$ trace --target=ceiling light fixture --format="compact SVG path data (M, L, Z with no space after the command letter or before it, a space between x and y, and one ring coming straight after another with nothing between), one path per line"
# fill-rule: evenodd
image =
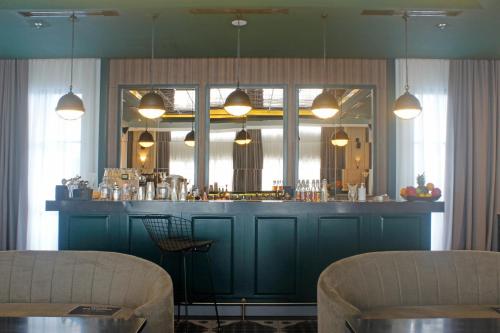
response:
M397 117L408 120L417 117L421 113L422 109L420 102L414 95L409 92L409 85L408 54L408 15L404 14L403 17L405 24L405 64L406 68L405 87L404 86L405 91L395 102L393 111Z
M75 25L76 17L73 13L70 18L72 25L71 57L70 76L70 91L66 94L61 97L58 102L55 110L59 117L66 120L74 120L78 119L83 116L85 110L82 99L73 93L73 73L74 53Z
M148 148L154 145L155 142L152 134L146 129L146 130L140 134L138 143L139 143L140 146L144 148Z
M323 68L324 86L323 90L313 101L311 110L313 114L317 117L321 119L327 119L335 116L339 110L337 101L334 95L328 92L326 88L327 81L327 68L326 64L327 42L326 34L327 22L327 15L323 13L322 17L323 23Z
M235 139L235 143L239 145L245 145L250 144L251 140L252 142L250 135L246 130L245 128L246 120L245 118L242 125L242 129L238 132L237 133Z
M236 75L237 87L226 99L224 105L224 109L230 114L234 116L240 117L245 115L252 110L252 106L251 101L247 93L240 89L240 31L242 27L247 25L247 21L240 18L236 18L238 19L232 21L232 25L237 28L237 47L236 70Z
M154 91L153 80L153 68L154 56L155 34L155 22L158 15L153 15L152 19L151 30L151 60L149 65L150 73L150 91L142 97L140 101L138 110L141 115L146 118L151 119L155 119L161 117L166 111L164 102L163 97L158 94Z
M64 10L60 11L21 11L17 12L22 16L27 17L44 17L57 18L64 17L62 18L70 17L73 15L80 17L93 16L119 16L119 12L115 10L89 10L69 11Z

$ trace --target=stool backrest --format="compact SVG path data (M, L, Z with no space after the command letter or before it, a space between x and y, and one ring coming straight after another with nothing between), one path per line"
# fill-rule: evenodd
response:
M148 215L141 218L145 227L151 238L162 251L171 251L175 252L194 244L192 225L191 221L180 217L169 215Z

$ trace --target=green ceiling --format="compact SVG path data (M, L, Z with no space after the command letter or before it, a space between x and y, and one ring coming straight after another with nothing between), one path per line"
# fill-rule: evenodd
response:
M0 58L20 57L25 58L65 57L69 56L70 21L63 18L42 19L51 26L40 30L33 29L29 20L17 14L17 10L62 9L117 9L121 14L117 17L84 17L77 22L76 57L148 57L150 50L150 18L152 13L159 13L157 51L158 57L222 57L235 55L235 30L230 24L233 16L220 14L196 15L188 12L192 8L288 8L289 14L257 15L244 16L250 23L242 30L242 56L255 57L321 57L321 24L320 15L325 12L329 14L328 31L329 57L366 57L373 58L402 57L403 21L396 17L369 17L360 15L361 9L459 9L464 11L459 17L437 18L422 17L410 19L410 57L450 58L500 58L500 0L183 0L0 0ZM436 28L436 23L448 23L448 27L442 31Z

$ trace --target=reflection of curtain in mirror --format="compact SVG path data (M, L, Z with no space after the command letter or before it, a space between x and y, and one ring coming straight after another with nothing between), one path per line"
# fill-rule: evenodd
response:
M194 178L194 147L189 147L184 143L184 139L188 131L179 130L181 131L171 131L170 149L170 153L169 168L170 174L180 175L189 180L189 184L193 184Z
M261 129L251 129L247 130L249 135L252 140L250 144L244 145L233 144L233 190L236 192L260 191L262 187L263 150L262 145Z
M219 187L228 188L228 190L232 190L233 184L233 144L236 132L233 130L229 130L225 131L210 131L210 143L209 152L210 156L209 163L209 183L212 184L217 181Z
M321 138L321 126L299 126L299 180L308 179L320 179L320 145L317 145Z
M326 179L329 184L334 184L335 180L342 181L342 171L345 167L345 147L336 147L331 143L331 139L337 128L329 127L321 127L320 168L320 176L321 180ZM336 178L335 175L335 170L337 170Z
M262 187L262 190L272 190L272 185L274 180L283 180L283 128L269 128L267 129L261 129L263 153Z
M156 168L158 171L165 172L170 175L169 165L170 167L170 145L171 137L170 132L157 132L156 138L157 160L157 166Z

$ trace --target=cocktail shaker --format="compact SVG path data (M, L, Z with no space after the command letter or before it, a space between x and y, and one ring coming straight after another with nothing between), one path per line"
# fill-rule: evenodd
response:
M137 196L137 200L145 200L145 188L144 186L140 186L138 189Z

